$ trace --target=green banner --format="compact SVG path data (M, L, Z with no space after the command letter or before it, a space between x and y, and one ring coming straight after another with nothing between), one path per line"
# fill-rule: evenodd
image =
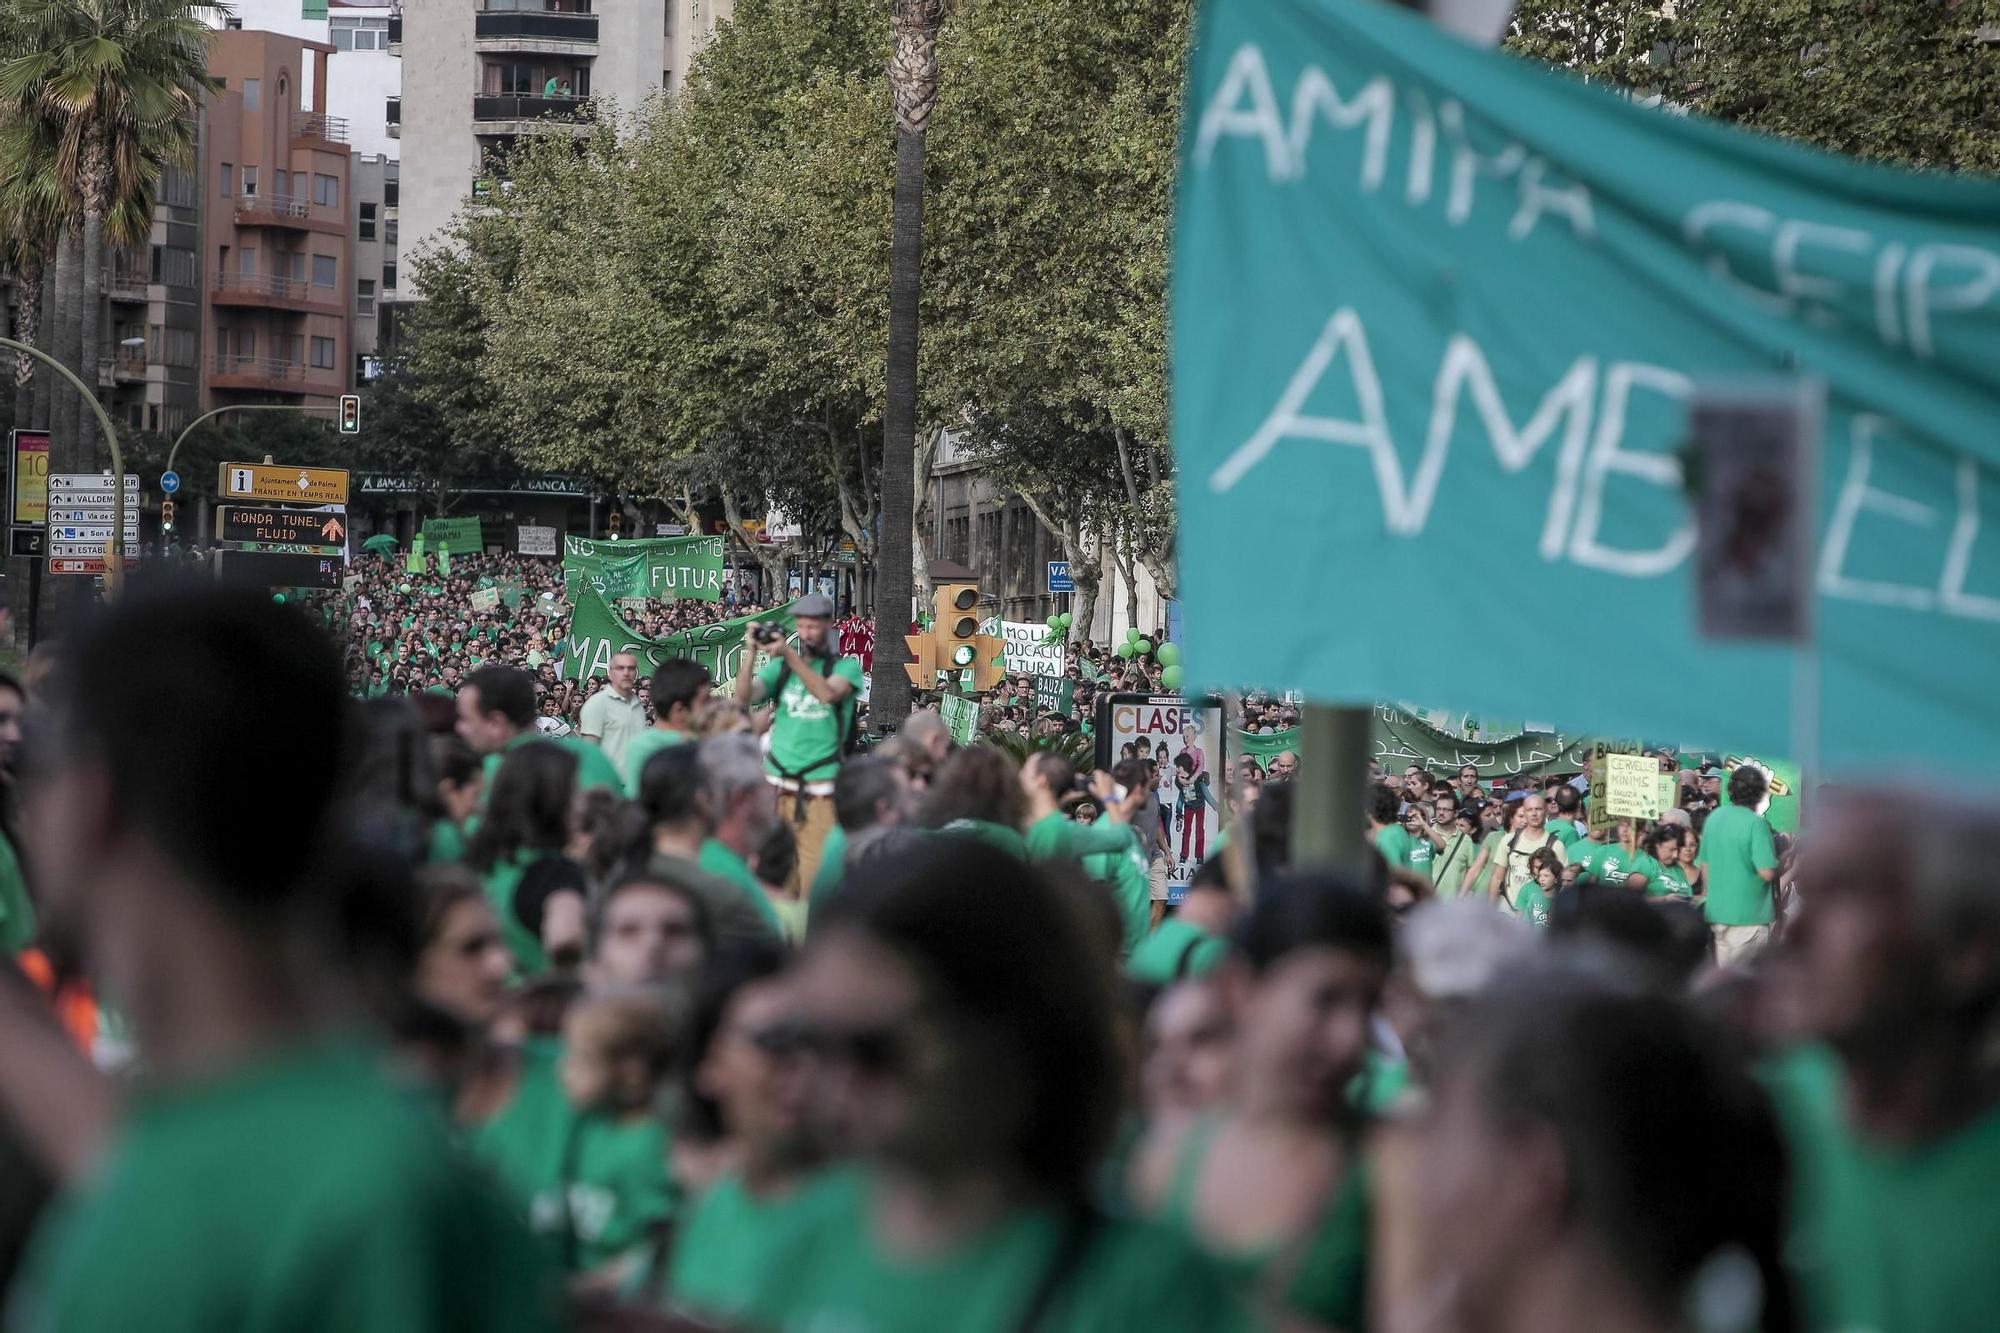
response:
M1055 713L1067 717L1074 715L1074 695L1076 682L1061 676L1035 676L1033 680L1036 714L1041 715Z
M734 680L747 626L754 619L789 619L791 604L687 630L662 639L649 639L630 628L602 596L585 588L574 602L568 636L563 642L557 671L563 679L608 675L610 659L617 652L631 650L639 655L641 676L649 676L656 665L673 658L691 658L707 666L719 689Z
M970 746L976 739L980 705L972 699L956 695L944 695L940 701L940 710L953 741L961 746Z
M419 534L412 542L406 554L405 572L412 574L423 574L427 569L424 538Z
M476 517L458 517L454 518L429 518L424 521L422 535L431 546L448 546L461 554L479 554L483 549L483 539L480 520Z
M1450 699L1482 718L1565 718L1606 734L1663 735L1756 752L1793 753L1793 650L1782 642L1704 639L1697 631L1696 504L1682 462L1691 396L1748 375L1810 377L1828 388L1816 476L1800 495L1775 468L1757 488L1702 499L1705 521L1726 527L1717 562L1734 576L1811 589L1821 756L1830 769L1917 763L1984 776L2000 748L2000 714L1976 665L2000 653L2000 180L1892 170L1652 106L1522 58L1468 45L1399 6L1323 0L1202 0L1192 52L1177 189L1172 290L1172 415L1190 680L1301 689L1310 700ZM1591 617L1615 606L1633 618L1617 650L1593 642L1588 669L1567 669ZM1815 492L1803 561L1767 540ZM1244 533L1265 534L1256 578L1242 577ZM1504 593L1475 591L1490 572L1504 576Z
M1398 772L1414 763L1442 776L1455 775L1460 768L1471 763L1484 779L1553 773L1577 773L1585 770L1594 737L1543 732L1522 732L1477 742L1435 728L1423 719L1436 713L1418 714L1401 705L1379 704L1374 708L1372 756L1384 769ZM1232 737L1232 753L1247 755L1268 767L1270 759L1281 753L1299 753L1299 728L1266 734L1237 731Z
M565 536L563 559L565 584L572 602L587 588L614 602L622 598L721 600L723 591L724 541L721 537L688 536L611 542Z

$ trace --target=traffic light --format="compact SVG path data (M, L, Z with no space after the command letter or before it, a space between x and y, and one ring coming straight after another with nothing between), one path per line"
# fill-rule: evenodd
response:
M339 401L339 432L348 435L358 434L360 430L360 399L358 395L342 395Z
M614 506L610 511L607 520L607 528L611 538L615 539L619 536L622 526L622 513L620 509Z
M161 524L163 532L172 532L175 525L176 506L174 501L170 499L163 499L161 506Z
M934 620L931 631L933 669L956 673L968 669L973 671L973 687L977 692L992 689L1005 675L1000 662L1004 649L1002 638L981 633L979 614L980 593L977 584L965 581L938 583L934 596Z

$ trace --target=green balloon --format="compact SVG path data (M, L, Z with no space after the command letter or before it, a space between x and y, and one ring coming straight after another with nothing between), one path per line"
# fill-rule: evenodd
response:
M1139 630L1136 626L1128 627L1125 636L1125 642L1130 643L1137 641L1140 636Z
M1136 654L1141 655L1145 655L1150 653L1153 646L1150 640L1141 638L1133 642L1133 647Z
M1179 665L1168 665L1162 670L1160 679L1162 686L1168 689L1179 689L1183 679L1183 668Z
M1073 623L1072 614L1066 612L1060 614L1057 618L1060 627L1067 630Z
M1046 625L1052 630L1061 628L1062 618L1059 614L1052 614L1046 618Z
M1177 644L1165 643L1158 648L1157 659L1163 667L1175 667L1180 661L1180 650Z
M1114 651L1114 655L1122 659L1127 659L1133 656L1134 652L1134 647L1130 642L1117 645Z
M285 604L287 599L285 593L279 592L273 594L273 601L278 604Z

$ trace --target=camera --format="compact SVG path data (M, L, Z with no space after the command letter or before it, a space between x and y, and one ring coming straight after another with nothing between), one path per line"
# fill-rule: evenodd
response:
M778 621L757 621L752 623L751 630L753 641L761 645L773 645L782 641L785 636L784 626Z

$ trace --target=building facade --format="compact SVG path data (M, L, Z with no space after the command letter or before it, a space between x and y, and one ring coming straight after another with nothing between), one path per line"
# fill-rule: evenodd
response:
M204 192L211 202L199 265L206 274L207 307L202 326L206 358L206 407L256 401L332 407L351 382L354 365L351 334L355 284L347 126L303 100L302 87L325 91L330 45L263 31L229 30L218 33L211 48L210 71L223 85L207 104L201 166Z

